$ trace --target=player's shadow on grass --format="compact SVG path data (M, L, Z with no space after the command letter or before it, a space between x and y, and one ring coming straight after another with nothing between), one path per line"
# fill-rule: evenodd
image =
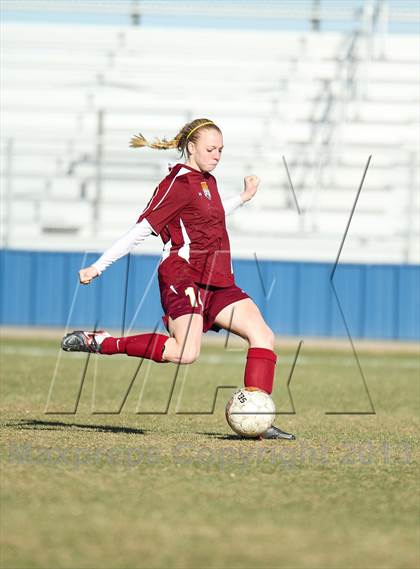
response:
M234 440L243 441L244 439L245 438L238 435L209 432L197 432L196 434L219 439L224 440ZM249 440L253 440L251 437Z
M13 427L19 429L44 430L58 430L64 428L75 428L103 432L119 433L145 435L145 430L136 428L111 425L84 424L76 423L70 423L59 421L26 420L17 422L7 423L6 426Z

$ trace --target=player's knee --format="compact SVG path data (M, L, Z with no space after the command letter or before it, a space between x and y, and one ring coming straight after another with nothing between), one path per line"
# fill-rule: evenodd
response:
M256 347L256 346L265 348L273 350L275 345L275 335L273 331L267 326L263 328L258 330L253 330L249 335L248 342L249 340L250 345Z
M266 340L267 344L269 344L270 349L273 350L275 345L275 335L273 331L269 328L267 330L267 335Z
M197 357L185 355L184 355L180 358L179 363L182 364L186 364L186 365L194 363L196 361Z
M179 362L182 364L191 364L195 362L198 358L200 353L200 348L198 347L191 346L187 347L187 345L181 352Z

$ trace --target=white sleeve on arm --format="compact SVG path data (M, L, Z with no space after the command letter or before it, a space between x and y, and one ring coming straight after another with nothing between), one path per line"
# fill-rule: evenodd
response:
M99 272L100 274L113 263L130 252L132 248L140 243L153 233L152 228L145 218L141 222L137 223L108 249L107 249L97 261L92 264Z
M243 205L245 203L242 200L240 195L238 195L222 200L222 204L225 211L225 215L227 216L229 215L239 207Z

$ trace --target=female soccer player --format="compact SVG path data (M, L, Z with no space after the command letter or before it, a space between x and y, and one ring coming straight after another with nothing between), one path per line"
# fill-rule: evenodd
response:
M252 198L258 189L259 177L247 176L244 180L244 191L239 195L222 202L218 192L216 180L211 173L221 158L223 146L222 132L212 120L196 119L184 126L172 140L158 140L150 145L142 135L131 138L132 147L177 148L186 161L175 165L157 187L135 225L94 263L79 272L80 282L86 285L99 276L112 263L125 255L136 245L151 235L160 235L164 243L162 259L159 266L158 277L165 325L170 335L155 333L116 338L103 331L75 331L63 337L62 348L67 351L83 351L109 355L122 353L153 360L160 363L168 362L190 364L198 359L203 331L226 329L244 338L249 344L244 380L245 386L259 388L271 394L277 357L274 351L274 334L265 322L258 308L248 295L235 284L230 255L230 246L224 217ZM295 439L294 435L284 432L273 425L262 436L267 439Z

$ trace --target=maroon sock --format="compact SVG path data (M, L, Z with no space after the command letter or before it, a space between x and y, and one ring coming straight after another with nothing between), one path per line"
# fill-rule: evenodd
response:
M247 361L245 369L245 374L244 381L245 387L256 387L264 391L269 394L271 394L273 387L275 369L277 358L276 354L271 349L257 348L249 348L247 355Z
M124 353L130 356L140 357L152 360L161 363L167 363L161 359L165 342L169 339L169 336L155 333L147 333L138 335L119 338L110 337L103 340L100 350L101 354L109 355L113 354Z

